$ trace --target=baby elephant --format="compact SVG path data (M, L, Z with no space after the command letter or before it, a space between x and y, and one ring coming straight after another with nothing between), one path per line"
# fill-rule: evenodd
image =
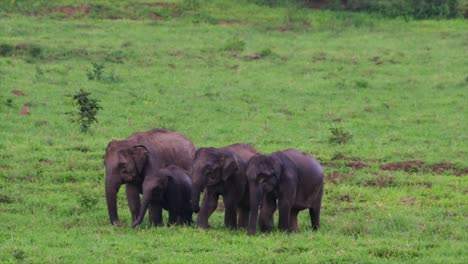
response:
M142 185L143 191L143 197L141 206L138 217L132 225L133 228L141 224L142 222L148 206L156 208L161 207L169 212L168 224L192 224L192 208L190 203L192 182L190 177L186 171L174 165L167 166L169 167L161 169L156 173L146 176Z

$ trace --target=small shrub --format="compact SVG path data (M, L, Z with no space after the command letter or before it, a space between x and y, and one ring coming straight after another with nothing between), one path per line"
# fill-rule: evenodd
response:
M224 51L233 52L240 52L244 51L246 43L242 40L236 39L231 39L224 45L223 49Z
M15 49L14 46L7 44L4 43L0 44L0 56L6 57L9 56L13 55L14 49Z
M87 72L87 76L88 80L93 81L99 81L107 83L114 83L120 81L120 79L116 73L112 71L109 75L105 75L104 68L105 68L104 64L94 63L92 63L93 67L93 69Z
M13 99L9 98L7 98L4 103L7 107L13 108L14 107L13 103Z
M259 55L263 58L264 57L268 57L273 55L273 51L269 48L265 49L262 49L264 50L260 51Z
M23 261L26 257L26 255L24 251L20 249L15 249L13 253L14 258L19 261Z
M87 72L88 81L89 80L97 80L99 81L103 79L104 75L104 66L103 64L93 63L92 62L93 68L92 70Z
M98 122L96 118L97 113L102 107L98 104L98 100L90 97L90 93L80 89L80 91L72 97L74 101L74 104L79 108L77 113L70 112L66 114L72 114L76 116L72 118L72 122L76 122L80 124L81 132L87 132L92 124Z
M369 86L369 84L367 80L356 80L355 82L355 86L358 88L368 88Z
M341 144L345 144L352 138L352 134L350 132L346 131L341 127L337 128L330 128L330 131L332 135L330 136L329 141L331 143Z

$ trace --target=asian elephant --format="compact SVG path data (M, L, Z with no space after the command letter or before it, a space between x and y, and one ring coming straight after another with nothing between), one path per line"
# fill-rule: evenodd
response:
M194 155L196 150L194 144L187 138L180 133L161 129L154 129L146 131L134 133L126 139L117 141L113 139L107 146L104 160L106 177L105 182L105 189L108 211L111 225L121 225L117 211L117 194L122 184L126 184L126 194L133 221L136 220L140 210L140 193L142 193L142 185L145 175L158 170L172 164L176 165L183 169L190 170ZM162 210L153 210L150 206L150 218L153 224L160 224L162 220Z
M280 230L291 232L297 232L297 216L300 210L309 209L311 223L314 230L318 229L320 224L320 210L324 184L324 174L321 166L318 161L303 152L293 149L288 149L272 153L269 155L258 155L251 158L248 164L246 173L249 181L250 199L250 208L248 234L252 235L256 232L257 220L259 216L258 223L261 231L268 232L272 230L273 226L273 214L278 205L279 213L279 221L278 226ZM260 216L257 215L260 206Z
M242 227L246 227L248 223L249 205L249 199L248 182L245 173L247 163L250 158L259 153L252 147L245 144L234 144L220 148L200 148L196 152L192 168L193 177L192 192L192 207L195 213L198 213L197 223L200 228L204 229L208 228L208 219L217 207L218 197L222 195L225 208L225 215L224 220L225 226L232 228ZM204 198L200 209L199 203L200 195L205 190ZM238 222L236 216L239 215Z
M168 224L192 224L192 208L190 203L191 195L192 182L191 178L186 171L174 165L171 165L156 172L145 176L142 186L143 188L143 195L142 202L138 217L132 225L133 228L141 224L147 209L150 204L153 208L163 208L169 212Z

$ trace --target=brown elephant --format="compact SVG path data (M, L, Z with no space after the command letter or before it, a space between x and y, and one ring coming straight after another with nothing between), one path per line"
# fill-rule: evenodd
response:
M117 211L117 194L122 184L126 184L126 194L133 221L137 219L140 209L140 197L144 176L172 164L186 170L190 170L193 159L196 149L193 143L183 135L177 132L160 129L154 129L147 131L134 133L126 139L118 141L114 140L109 143L107 147L104 161L106 177L105 184L105 188L107 204L110 221L112 225L121 225ZM149 213L151 223L157 225L162 223L162 208L150 208Z
M208 219L217 207L219 195L223 196L223 200L225 208L225 216L224 221L226 227L234 228L247 226L249 213L249 195L247 178L245 174L247 163L250 158L259 153L252 147L245 144L235 144L220 148L201 148L196 152L192 170L193 175L192 194L192 207L195 213L198 213L197 223L199 227L204 229L208 228ZM200 193L205 189L205 193L201 208L201 210L199 205ZM237 222L237 215L240 216Z

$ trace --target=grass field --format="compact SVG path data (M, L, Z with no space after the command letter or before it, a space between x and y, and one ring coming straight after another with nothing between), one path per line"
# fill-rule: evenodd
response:
M233 1L168 1L96 1L91 5L80 5L75 1L0 1L0 263L137 263L141 262L176 263L467 263L468 171L468 23L464 20L418 21L380 18L367 15L296 9L291 7L273 8ZM126 227L110 227L104 196L104 150L109 140L125 138L133 132L162 127L182 132L198 146L222 146L238 142L249 143L265 153L292 147L308 152L321 161L326 173L321 229L313 233L305 211L299 215L299 233L289 235L278 232L247 237L245 230L232 231L223 228L223 211L217 211L210 220L212 227L208 232L186 227L149 228L146 223L134 230L130 228L130 216L123 191L119 194L119 213ZM69 112L74 111L71 96L83 88L100 101L99 121L86 133L81 133L78 124L70 122ZM97 79L88 78L97 71L96 66L104 66ZM18 114L26 105L29 115ZM340 136L345 138L345 144L337 144Z

